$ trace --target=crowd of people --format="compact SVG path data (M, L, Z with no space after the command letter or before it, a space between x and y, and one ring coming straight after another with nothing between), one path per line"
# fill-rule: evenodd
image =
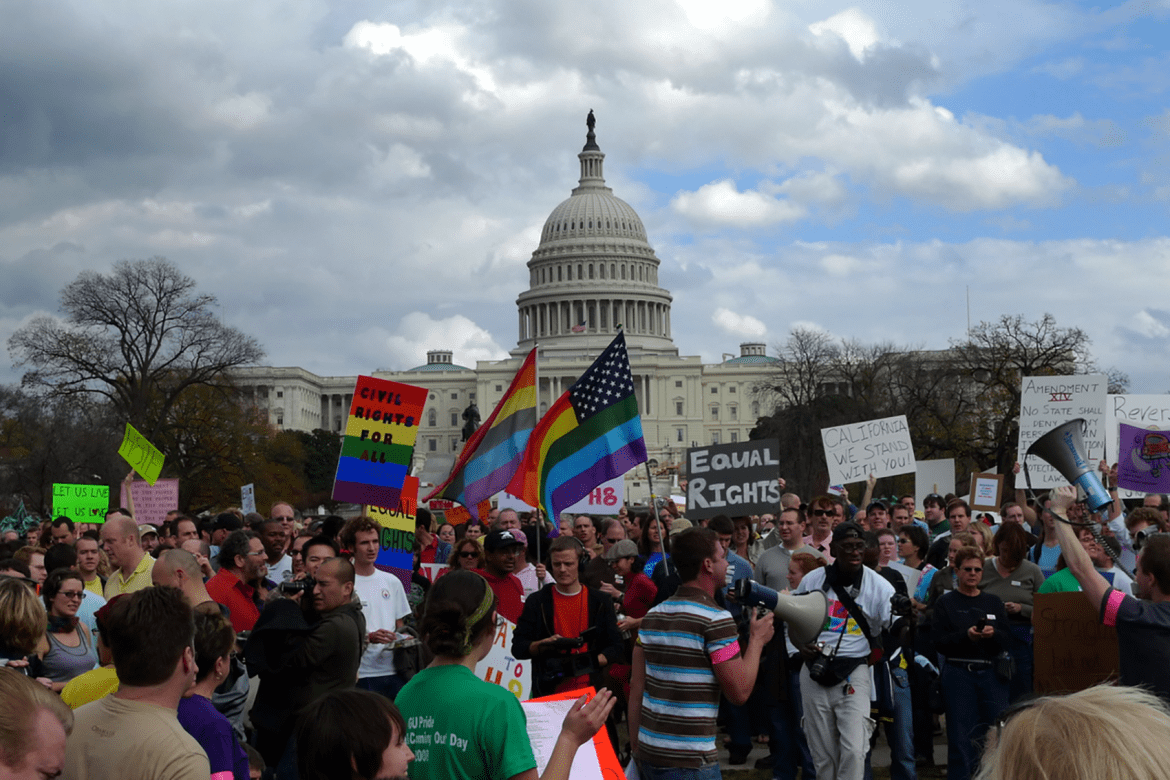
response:
M777 514L689 519L671 502L621 509L614 517L565 516L554 527L538 514L493 508L489 517L456 526L417 510L413 571L402 577L378 567L382 527L371 518L305 517L287 502L276 502L266 516L233 510L194 519L175 510L159 526L136 523L132 507L113 509L99 525L63 517L4 532L0 544L0 727L0 767L13 777L150 778L566 778L576 750L604 727L618 755L647 779L719 778L721 747L731 765L743 765L757 743L769 749L755 764L778 778L862 778L870 775L873 749L885 726L893 778L912 778L935 758L934 738L945 725L949 779L1040 776L1018 773L1030 760L1054 774L1057 749L1026 755L1024 734L1061 734L1041 718L1135 708L1165 721L1170 692L1170 606L1170 541L1167 498L1156 494L1130 509L1119 500L1092 515L1067 488L977 517L963 499L936 494L874 500L872 479L863 499L784 492ZM1034 703L1031 617L1036 593L1081 590L1121 636L1119 682L1149 691L1094 691ZM476 677L475 667L504 635L512 658L531 661L531 697L592 687L599 692L572 704L548 761L539 772L516 692ZM815 596L827 605L824 623L811 643L742 596L744 579L802 602ZM1132 762L1127 776L1145 777Z

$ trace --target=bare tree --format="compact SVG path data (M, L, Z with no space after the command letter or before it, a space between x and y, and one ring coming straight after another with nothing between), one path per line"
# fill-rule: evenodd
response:
M265 354L256 340L221 322L209 309L217 302L214 296L195 292L195 282L163 257L146 260L119 260L108 275L86 270L61 291L62 318L38 317L9 339L9 350L17 366L29 366L21 385L59 398L100 396L108 399L115 411L149 439L159 432L179 398L193 386L226 386L229 369L257 362Z

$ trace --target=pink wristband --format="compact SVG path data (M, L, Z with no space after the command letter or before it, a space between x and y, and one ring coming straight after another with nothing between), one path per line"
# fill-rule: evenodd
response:
M1103 620L1103 625L1111 627L1116 626L1117 613L1125 597L1121 591L1111 590L1106 598Z
M740 651L738 640L734 640L732 643L712 653L711 658L713 664L718 664L732 659L738 655Z

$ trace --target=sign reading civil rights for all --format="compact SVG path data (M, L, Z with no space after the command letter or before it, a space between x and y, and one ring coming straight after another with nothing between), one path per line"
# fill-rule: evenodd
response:
M359 375L355 388L347 422L332 495L333 500L382 507L398 507L403 485L407 476L427 391L423 388Z
M778 510L780 497L779 478L778 440L756 440L729 444L692 448L687 451L687 519L702 519L721 514L738 515L773 513Z
M109 487L105 485L88 485L55 483L53 487L52 512L54 517L65 516L76 522L102 523L109 508Z
M123 441L118 450L118 454L124 458L139 475L152 486L157 481L162 469L164 458L163 454L127 422Z
M179 479L159 479L152 485L144 481L135 480L131 483L130 494L135 521L140 525L145 524L160 526L165 520L167 513L179 509ZM129 508L131 504L127 499L126 483L122 483L120 494L120 506Z
M379 552L374 566L401 578L408 593L411 585L412 558L419 485L419 478L407 476L401 489L399 503L393 508L372 505L367 507L368 516L381 526Z
M828 471L830 484L838 485L867 480L871 473L878 478L916 472L916 463L907 420L904 415L895 416L822 429L821 433Z
M1087 424L1083 433L1084 455L1089 463L1094 464L1105 455L1105 418L1107 378L1103 375L1026 377L1022 378L1017 462L1024 464L1027 450L1038 439L1050 430L1073 419L1084 418ZM1027 459L1028 479L1034 488L1050 488L1069 484L1068 480L1056 469L1040 458L1034 456Z

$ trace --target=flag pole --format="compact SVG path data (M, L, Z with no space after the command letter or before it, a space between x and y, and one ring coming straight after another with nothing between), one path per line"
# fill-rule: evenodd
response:
M541 393L539 363L539 341L534 341L534 360L533 364L534 370L535 398L535 410L538 421L540 417L540 399ZM541 538L545 532L540 516L542 510L539 497L535 509L537 513L536 532L536 550L535 555L538 565L542 563L541 550ZM538 497L539 495L539 481L538 483ZM541 587L545 583L541 582Z
M668 561L666 547L666 537L663 532L657 498L654 492L653 479L648 459L644 464L647 474L648 483L650 494L650 501L653 520L659 531L660 543L662 550L664 570L668 573Z

